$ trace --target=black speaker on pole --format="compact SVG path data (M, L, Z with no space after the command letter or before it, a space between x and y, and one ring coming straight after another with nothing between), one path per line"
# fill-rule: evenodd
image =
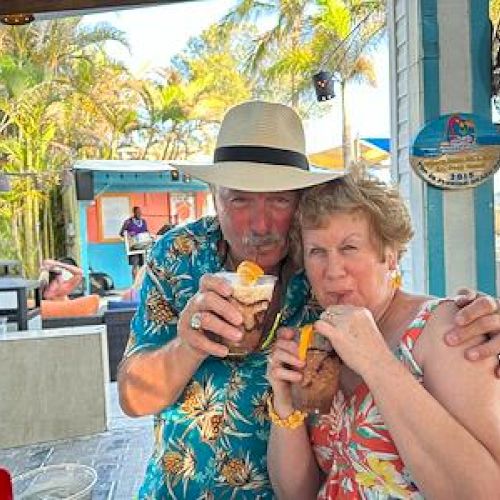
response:
M76 196L78 201L90 201L94 199L94 191L93 172L89 171L81 170L75 170Z

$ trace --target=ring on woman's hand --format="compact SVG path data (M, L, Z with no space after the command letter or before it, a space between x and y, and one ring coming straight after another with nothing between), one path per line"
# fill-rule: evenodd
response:
M195 312L191 317L190 322L190 326L193 330L197 330L198 331L202 329L201 318L201 313L199 312Z
M339 311L335 310L326 310L325 313L325 320L331 323L335 326L335 321L336 317L340 316L341 314Z

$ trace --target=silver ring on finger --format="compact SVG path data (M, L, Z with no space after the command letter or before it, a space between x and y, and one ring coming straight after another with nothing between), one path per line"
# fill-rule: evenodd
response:
M336 326L336 322L341 314L339 311L333 310L327 310L325 314L325 318L327 322L329 322L332 326Z
M190 325L191 329L198 331L202 330L202 320L201 313L199 312L195 312L191 317L190 321Z

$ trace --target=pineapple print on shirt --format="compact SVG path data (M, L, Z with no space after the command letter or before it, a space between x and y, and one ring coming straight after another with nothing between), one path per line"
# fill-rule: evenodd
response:
M274 497L268 476L266 456L269 427L266 404L269 388L266 376L267 352L258 352L239 360L225 360L209 357L202 364L176 403L155 416L155 445L139 495L139 499L193 499L244 500L269 499ZM216 218L205 218L194 223L179 227L163 236L155 245L148 263L149 271L141 291L141 305L131 324L131 333L125 356L144 350L159 348L176 337L178 316L197 289L201 276L223 270L218 251L218 245L222 237ZM282 312L282 324L295 324L303 319L303 305L308 288L303 278L299 276L290 284Z

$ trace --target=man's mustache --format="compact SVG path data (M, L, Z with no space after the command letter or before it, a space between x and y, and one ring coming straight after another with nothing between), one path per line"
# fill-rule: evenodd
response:
M257 235L253 234L245 236L243 240L244 245L256 247L263 246L285 243L285 238L278 234L275 233L271 233L266 235Z

